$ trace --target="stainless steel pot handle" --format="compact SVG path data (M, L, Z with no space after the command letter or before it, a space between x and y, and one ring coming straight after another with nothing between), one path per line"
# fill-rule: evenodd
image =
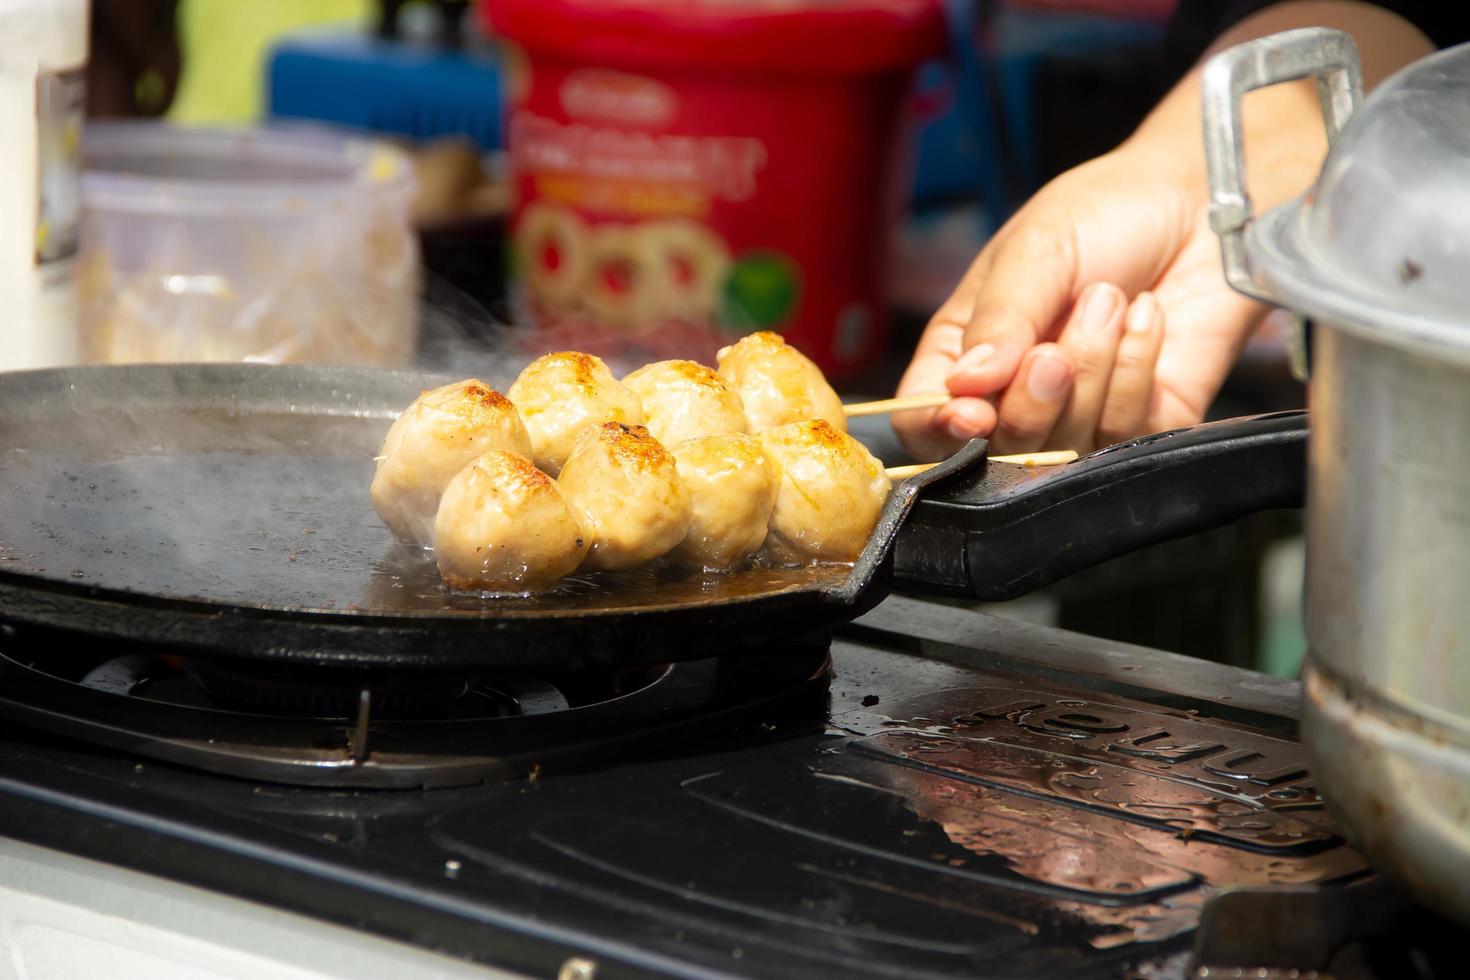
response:
M1348 33L1324 28L1306 28L1283 32L1234 46L1212 57L1205 65L1202 81L1202 103L1206 166L1211 199L1209 214L1210 226L1220 239L1222 261L1227 282L1239 292L1270 303L1277 301L1251 274L1245 249L1245 232L1254 215L1244 180L1245 169L1240 105L1244 94L1251 90L1308 77L1316 77L1329 146L1362 100L1362 77L1356 45Z

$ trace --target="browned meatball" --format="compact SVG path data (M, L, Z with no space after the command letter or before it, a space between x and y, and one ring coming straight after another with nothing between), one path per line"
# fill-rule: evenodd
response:
M743 404L739 396L710 368L690 360L670 360L648 364L625 377L622 382L641 399L648 431L668 448L689 439L725 433L742 433L747 430Z
M718 352L719 374L739 395L743 403L749 431L755 434L761 430L797 421L823 419L839 431L846 431L846 417L840 400L816 364L773 332L756 332Z
M591 549L584 566L593 570L627 569L663 555L686 538L692 518L688 495L677 473L674 457L641 426L609 422L584 430L566 463L558 483L563 493L584 515L584 527L590 532Z
M426 391L399 416L385 438L370 491L375 510L386 525L402 540L427 545L433 543L433 526L441 495L452 478L463 468L490 449L503 449L529 456L532 442L510 400L479 380L469 379Z
M605 422L641 424L645 418L638 396L616 380L600 357L577 352L559 352L542 356L527 366L506 393L520 413L530 437L535 463L552 476L558 475L583 429Z
M442 577L456 588L500 592L523 592L547 588L580 566L590 543L574 508L564 499L555 482L521 454L492 449L452 478L442 497L435 522L438 566Z
M760 432L760 442L780 474L767 545L776 557L854 562L868 542L892 485L884 467L860 442L822 420L793 423Z
M670 555L676 560L710 569L724 569L760 549L766 537L777 490L777 471L755 438L741 433L728 433L684 441L673 448L678 473L689 495L693 517L689 533Z

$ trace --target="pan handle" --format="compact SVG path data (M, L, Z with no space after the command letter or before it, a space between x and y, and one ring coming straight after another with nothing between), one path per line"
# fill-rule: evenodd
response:
M996 601L1015 598L1099 563L1154 544L1216 528L1262 510L1303 506L1305 492L1308 415L1302 410L1213 422L1164 432L1106 448L1061 467L1034 470L1000 463L965 471L926 489L895 540L894 575L896 587Z

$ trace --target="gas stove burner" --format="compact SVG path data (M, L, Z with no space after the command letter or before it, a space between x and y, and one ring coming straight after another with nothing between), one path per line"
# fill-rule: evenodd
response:
M454 703L466 695L472 683L462 675L432 672L367 674L362 672L329 668L304 673L292 665L253 665L228 661L190 660L187 671L212 699L224 707L276 714L334 717L351 716L364 688L368 691L376 713L382 716L396 716ZM493 697L487 703L497 710L503 706ZM504 713L515 713L512 700Z
M627 695L657 680L664 668L630 668L615 672L590 671L574 679L557 680L522 674L426 671L363 671L326 666L311 668L273 663L257 664L129 654L104 661L79 676L79 684L96 690L180 705L302 717L353 719L359 710L362 689L367 687L375 717L459 720L545 713L575 706L566 691L572 691L578 704Z
M706 660L627 670L588 671L548 677L411 672L377 673L132 654L88 663L41 655L14 659L0 654L0 717L137 755L253 780L331 787L430 788L506 779L558 766L580 765L623 752L678 747L691 735L773 727L768 723L807 719L820 727L831 666L826 646L814 643L732 661Z
M181 670L178 662L155 657L129 655L104 662L80 677L80 683L89 688L169 703L309 717L350 717L355 711L362 687L368 687L377 715L400 716L420 710L455 703L466 695L471 684L463 675L368 674L330 669L319 670L281 669L278 665L254 666L188 660ZM488 715L509 713L491 700Z

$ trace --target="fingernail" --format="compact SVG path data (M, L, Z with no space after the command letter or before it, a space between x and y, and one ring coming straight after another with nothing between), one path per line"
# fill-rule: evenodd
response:
M995 350L993 345L986 343L982 343L965 352L956 362L951 371L951 376L978 368L994 354Z
M1119 306L1121 295L1117 289L1106 285L1091 286L1090 294L1085 301L1081 325L1082 331L1086 334L1098 334L1107 330Z
M1147 331L1152 325L1158 310L1157 301L1153 294L1148 292L1140 294L1135 300L1127 316L1126 326L1129 332L1139 333Z
M1070 382L1070 371L1067 365L1057 357L1049 356L1039 356L1033 360L1027 379L1027 387L1030 394L1037 400L1047 402L1055 400L1065 392Z

